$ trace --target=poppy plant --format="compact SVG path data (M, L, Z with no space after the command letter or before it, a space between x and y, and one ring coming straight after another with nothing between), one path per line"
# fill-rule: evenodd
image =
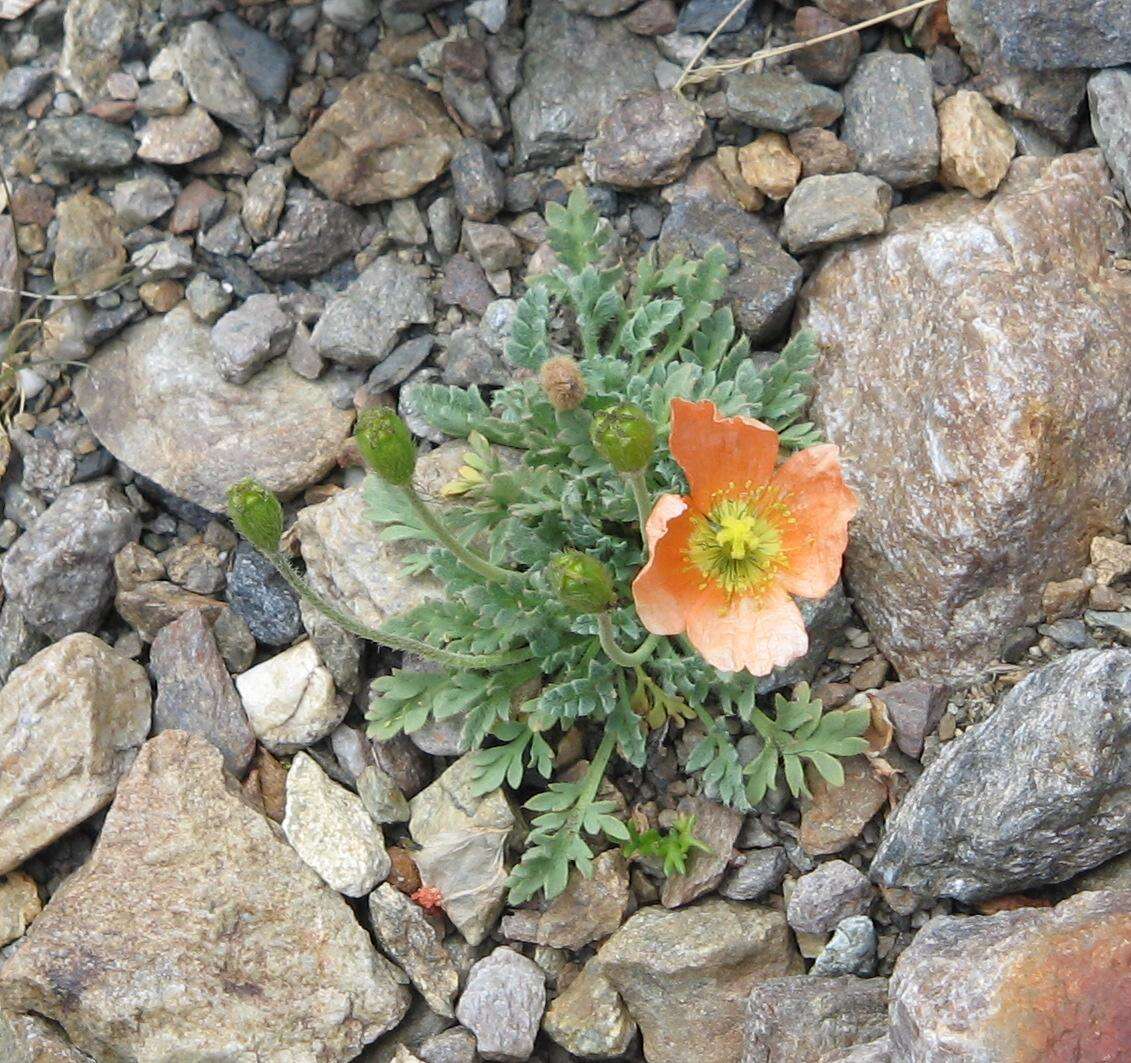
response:
M704 659L722 671L763 675L804 655L809 645L804 622L792 595L819 600L837 584L847 540L847 526L857 509L856 496L843 480L837 446L823 444L798 451L778 466L779 436L771 427L749 417L721 417L714 403L673 399L669 450L689 478L690 496L664 494L657 500L644 528L650 559L633 582L634 603L645 628L657 635L685 634Z

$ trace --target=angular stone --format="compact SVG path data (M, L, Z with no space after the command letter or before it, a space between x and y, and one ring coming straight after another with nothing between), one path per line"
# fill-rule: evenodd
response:
M805 253L846 240L883 232L892 199L892 190L883 180L859 174L849 173L807 178L800 182L786 202L781 236L791 253Z
M17 605L28 624L55 640L74 632L95 630L114 596L113 559L120 549L139 538L140 521L117 486L109 478L67 487L5 554L1 570L7 598Z
M147 175L118 183L110 196L119 224L127 231L131 231L159 218L174 206L175 199L167 183L156 175Z
M0 290L0 311L0 329L8 329L18 320L21 298L18 292L22 287L23 269L16 237L15 225L10 214L0 215Z
M62 54L60 58L60 75L67 87L78 95L84 104L91 105L105 95L107 77L119 69L123 50L134 34L141 5L139 0L75 0L65 6L63 24L64 33Z
M144 582L130 589L120 588L115 596L114 603L116 612L146 642L152 642L163 627L173 622L186 612L196 609L202 610L210 623L218 623L221 615L227 611L222 602L180 588L165 580Z
M456 762L411 801L410 835L421 848L414 856L424 885L440 889L442 909L470 945L477 945L486 939L503 906L508 872L503 862L507 841L514 826L514 815L501 789L479 796L472 793L475 758L471 753Z
M347 1060L402 1019L410 999L349 909L289 847L274 824L247 803L223 768L221 754L201 738L170 730L148 742L120 787L92 857L50 901L16 954L0 970L0 1005L13 1012L43 1015L64 1028L74 1046L96 1058L163 1059L205 1058L222 1049L234 1058Z
M351 80L290 154L297 170L312 181L326 195L347 204L365 204L410 196L446 171L460 140L459 132L434 95L415 82L392 74L369 72Z
M0 1010L0 1057L20 1063L91 1063L91 1057L75 1049L58 1026L33 1014L11 1014Z
M348 207L314 195L294 194L288 198L285 211L275 235L255 250L248 260L248 264L265 278L273 280L317 275L360 249L365 223L360 215Z
M1118 246L1121 224L1098 151L1053 158L1020 157L992 201L978 202L963 194L938 197L891 211L885 236L832 251L812 277L801 299L797 325L814 329L822 349L813 414L831 441L841 444L848 481L864 487L845 565L858 607L882 651L902 676L970 677L996 656L1002 638L1037 608L1044 583L1082 569L1091 537L1103 527L1115 527L1130 496L1126 465L1110 446L1131 414L1131 364L1116 355L1131 309L1131 279L1113 270L1107 248ZM939 320L957 323L943 333L932 331Z
M233 563L228 577L226 597L233 611L243 619L257 641L270 646L286 647L291 645L303 632L303 620L298 597L272 563L246 541L241 541L236 549ZM316 637L315 642L321 648Z
M949 690L945 685L917 679L887 685L878 691L878 698L883 702L894 729L895 740L900 750L909 756L917 758L921 755L925 737L934 732L946 708Z
M539 918L533 940L543 946L578 951L590 942L606 937L618 929L622 922L630 900L627 863L618 849L612 849L598 855L593 864L591 877L587 877L574 870L571 874L565 890L553 900Z
M218 513L225 511L227 487L250 474L286 497L321 479L333 464L352 424L353 412L334 409L326 386L297 376L280 360L268 366L244 387L230 384L221 379L212 364L209 328L195 319L187 305L181 305L160 319L150 319L132 327L100 351L74 385L78 402L98 440L120 460L174 494Z
M628 189L650 188L668 184L682 176L703 133L705 126L702 114L675 93L657 91L627 96L616 103L608 114L600 119L596 136L586 147L583 160L585 171L592 181Z
M138 153L139 157L148 161L172 165L184 165L220 148L222 140L222 132L203 107L193 106L180 115L151 118L142 130Z
M4 874L110 803L120 778L125 774L150 729L150 689L144 670L92 635L78 633L63 638L14 670L0 693L0 875Z
M1008 124L994 110L986 98L977 92L960 91L941 102L938 111L941 147L940 179L946 184L966 189L976 196L985 197L997 188L1007 173L1016 147L1016 139Z
M503 207L505 200L505 177L489 148L481 141L469 138L464 140L454 156L450 167L455 201L464 217L480 222L491 222ZM437 236L438 224L432 222L433 236L439 250L451 242ZM433 211L430 207L428 218L432 221Z
M779 133L763 133L737 151L737 158L743 179L750 187L756 189L772 199L779 200L787 198L796 187L801 173L801 162L790 150L786 137Z
M246 384L264 364L286 352L295 333L295 322L281 307L279 297L273 294L256 294L248 297L242 305L222 316L212 328L210 339L217 370L226 381L238 384Z
M412 324L430 324L435 320L431 292L419 273L392 253L377 259L343 292L331 299L311 335L311 344L320 355L348 366L363 367L372 366L391 352L402 332Z
M86 192L81 192L60 202L56 208L59 226L53 274L59 292L90 297L112 286L120 276L126 261L126 251L113 209L102 200Z
M241 220L249 235L258 243L267 242L275 233L286 201L286 182L289 168L284 163L261 167L248 179L244 200L241 206Z
M459 989L459 972L435 928L424 914L423 909L386 881L370 894L368 903L372 925L380 946L404 971L435 1013L450 1018L454 1015L454 999Z
M694 906L673 911L651 906L639 911L598 951L597 969L617 990L643 1033L645 1058L651 1063L732 1063L741 1053L745 1002L754 985L769 978L803 973L803 964L781 913L759 906L710 898Z
M845 111L840 138L856 152L859 171L882 178L894 187L900 189L934 180L939 166L939 142L938 125L933 106L933 83L929 67L923 59L913 55L888 52L875 52L864 55L844 89Z
M618 99L633 93L655 91L653 68L659 56L653 43L634 34L618 20L599 20L572 13L557 0L533 0L525 25L524 84L510 103L514 131L517 169L523 170L548 163L566 163L596 134L599 120L610 113Z
M808 79L822 84L841 85L851 74L861 51L860 34L849 31L831 40L797 51L792 57L795 67ZM817 7L803 6L798 8L794 20L794 31L799 41L847 30L846 24Z
M255 750L255 739L238 695L219 652L210 626L201 610L191 610L160 630L151 647L150 668L158 686L153 715L154 733L175 729L200 735L221 750L226 768L239 778L245 774Z
M790 926L796 931L808 934L829 933L846 917L866 914L874 898L874 890L867 878L853 866L842 860L833 860L819 865L816 869L799 877L789 898L786 914Z
M765 849L753 850L741 854L744 862L727 874L719 888L720 895L731 900L757 900L778 888L783 881L790 866L785 850L780 846L773 846Z
M887 979L865 979L850 976L836 977L795 976L771 979L755 986L749 996L742 1063L798 1063L803 1060L826 1060L831 1052L872 1041L887 1032Z
M296 59L285 46L265 33L250 26L234 14L226 11L213 22L226 49L238 67L251 91L263 102L283 104Z
M904 887L922 895L949 896L968 901L1061 882L1126 850L1131 842L1131 799L1124 784L1131 767L1131 650L1081 650L1031 673L1007 694L992 716L943 748L896 811L873 861L871 875L883 885Z
M947 1058L978 1063L1048 1059L1113 1060L1125 1058L1129 1042L1126 1005L1131 967L1131 891L1081 893L1052 908L1025 908L985 917L939 917L928 922L898 959L891 981L891 1059L908 1063L927 1063Z
M255 666L237 677L236 684L251 726L257 738L271 751L277 753L293 752L313 744L328 734L341 722L347 706L336 699L332 677L320 660L313 642L307 640Z
M840 93L832 89L773 72L733 74L726 79L726 107L731 116L755 128L790 133L804 128L829 126L839 119L844 110L844 102Z
M358 794L374 821L380 824L403 822L407 822L410 816L409 807L404 795L390 775L378 766L371 764L366 766L356 780Z
M573 1055L585 1059L603 1059L617 1057L627 1053L635 1038L637 1027L619 995L608 980L599 971L599 962L594 959L589 961L568 987L551 1002L543 1018L543 1030L557 1044Z
M387 877L391 866L380 827L375 824L356 795L328 778L315 761L307 753L298 753L287 774L285 813L281 828L298 855L332 888L350 897L363 897Z
M218 30L207 21L197 20L190 23L179 48L181 74L192 100L213 116L229 124L250 139L256 139L262 124L261 107L228 50Z
M28 927L42 909L38 888L34 879L22 872L13 872L0 878L0 948L22 937L26 932Z
M1126 201L1131 202L1131 70L1109 70L1095 73L1088 81L1088 97L1092 130L1108 165L1122 189Z
M666 876L661 892L661 903L668 908L678 908L713 890L719 885L730 862L734 844L742 825L743 816L730 807L699 797L687 797L680 801L676 811L681 815L694 817L693 835L708 847L707 851L693 850L688 859L686 872Z
M473 966L455 1012L461 1024L475 1033L478 1053L485 1060L520 1063L530 1057L545 1008L546 997L543 971L530 960L507 947L500 947Z
M97 172L125 167L134 156L136 141L129 131L90 115L77 115L73 117L51 117L40 122L37 129L40 145L39 162L56 164L69 170L84 172Z
M868 916L850 916L839 923L828 942L817 956L810 974L830 977L849 975L865 977L874 973L878 940L874 924Z
M761 222L740 208L703 196L694 196L677 202L671 209L658 241L660 258L666 260L678 253L690 258L702 258L716 243L723 246L731 272L725 283L725 293L739 327L757 344L772 339L786 326L802 279L801 266L784 251Z

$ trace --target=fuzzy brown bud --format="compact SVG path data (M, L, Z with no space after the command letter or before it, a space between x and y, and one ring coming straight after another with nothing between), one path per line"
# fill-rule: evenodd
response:
M577 362L567 354L546 360L540 371L540 382L552 406L557 410L565 412L577 409L586 397L586 386Z

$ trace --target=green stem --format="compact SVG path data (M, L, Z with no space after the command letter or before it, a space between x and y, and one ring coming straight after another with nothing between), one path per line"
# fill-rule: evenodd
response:
M647 546L647 539L645 533L645 528L652 509L652 505L646 485L644 470L640 470L626 475L631 486L637 511L641 537Z
M489 654L468 654L438 648L415 638L395 634L365 625L351 615L337 608L311 587L304 577L298 573L288 558L280 552L275 551L265 555L299 596L343 629L359 637L401 652L413 653L440 664L452 667L484 670L508 666L528 659L532 656L528 649Z
M450 552L465 566L488 581L504 585L511 585L520 578L518 573L494 565L461 543L423 500L410 484L403 487L407 497L414 510L425 525Z
M657 636L649 634L635 651L629 652L622 649L616 642L611 619L607 611L597 615L598 625L598 633L602 649L614 664L627 668L632 668L646 661L652 654L658 642Z
M593 802L603 780L608 763L616 744L616 738L614 733L606 730L586 773L584 786L575 805L575 809L585 809Z

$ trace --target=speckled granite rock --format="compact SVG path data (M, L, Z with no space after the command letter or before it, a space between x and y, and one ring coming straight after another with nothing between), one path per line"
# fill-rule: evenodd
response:
M1131 475L1119 449L1110 447L1131 418L1131 363L1118 354L1131 310L1131 276L1116 271L1108 248L1120 246L1120 220L1100 153L1092 151L1052 159L1020 157L993 198L981 204L962 194L936 197L892 211L884 237L831 251L801 294L798 325L815 329L822 351L813 412L830 440L841 445L848 480L862 490L845 569L857 605L880 647L904 679L924 674L968 678L996 655L1002 638L1038 603L1043 583L1078 571L1086 561L1089 539L1104 526L1115 526L1131 495Z
M573 1055L585 1059L603 1059L617 1057L627 1052L635 1037L637 1027L616 990L599 971L599 963L595 958L590 960L569 986L550 1003L543 1018L543 1029L554 1042Z

